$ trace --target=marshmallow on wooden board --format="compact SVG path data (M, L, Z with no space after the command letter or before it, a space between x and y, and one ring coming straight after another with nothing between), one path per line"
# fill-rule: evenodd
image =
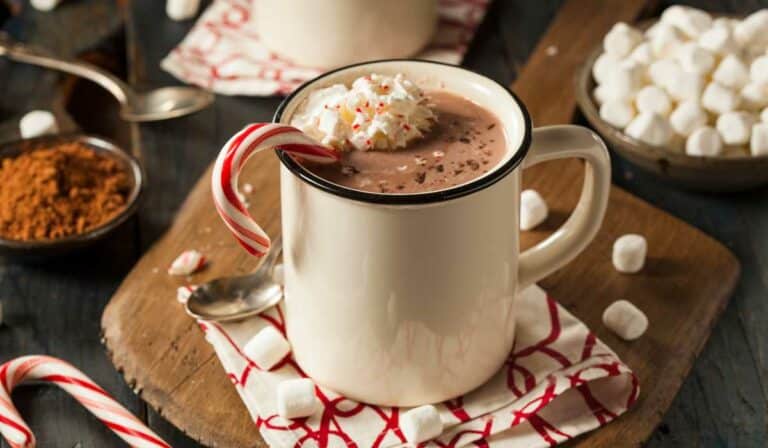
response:
M764 123L768 123L768 107L765 107L760 114L760 120Z
M443 432L443 425L436 407L432 405L424 405L408 410L400 416L399 422L400 428L407 441L412 444L416 444L436 438Z
M37 10L46 12L51 11L57 7L61 2L61 0L30 0L31 5Z
M749 113L742 111L734 111L720 115L716 122L716 128L722 139L726 145L743 145L748 143L750 139L751 131L753 125L755 121L754 117Z
M286 380L279 383L277 389L277 411L280 416L287 419L293 419L312 416L318 409L319 403L315 394L315 386L311 379L307 378L294 379Z
M181 21L193 18L197 13L200 4L200 0L166 0L166 12L169 18L176 21Z
M693 131L686 141L685 150L686 154L693 156L715 156L720 155L723 151L723 144L719 133L713 128L708 126L704 126Z
M24 115L21 119L19 124L19 128L21 136L23 139L38 137L44 135L58 133L58 126L55 117L51 112L44 110L33 110Z
M736 54L729 54L722 59L713 73L712 78L720 84L733 89L739 89L745 85L750 79L749 69L745 63Z
M632 97L642 85L644 70L642 65L633 61L625 60L608 74L606 80L603 84L606 88L607 99L627 99Z
M760 56L753 60L750 66L750 77L753 82L759 83L764 85L768 85L768 54ZM768 33L768 30L765 31Z
M636 139L651 145L661 146L669 142L673 135L672 129L667 119L657 114L645 112L641 112L635 117L625 129L626 134Z
M644 65L650 65L655 59L650 43L644 42L634 48L634 50L630 53L629 58L632 60Z
M697 41L698 45L703 48L710 51L715 54L720 55L724 55L738 51L738 47L732 36L730 28L723 26L714 26L700 35Z
M534 228L546 220L548 213L548 207L546 203L539 193L532 189L526 189L521 193L520 206L520 229L526 231Z
M753 81L748 83L741 89L740 93L742 108L753 110L759 110L768 105L768 84Z
M668 7L662 14L661 19L662 22L673 26L681 31L687 36L691 38L695 38L712 26L712 17L707 13L699 9L677 5Z
M672 103L667 93L660 87L654 85L650 85L642 88L637 94L634 101L638 111L641 112L655 113L662 116L668 116L672 107Z
M650 38L650 42L652 50L655 56L660 59L673 57L679 47L683 42L679 33L676 28L668 24L660 23L659 25Z
M600 117L605 121L618 128L622 129L628 125L635 115L635 110L631 103L626 100L619 99L617 100L609 100L602 104L599 110Z
M276 329L270 325L261 330L246 343L243 349L244 354L262 370L269 370L290 353L291 349L290 345L283 335Z
M762 122L753 125L751 134L750 147L751 156L768 156L768 122Z
M670 124L673 130L678 134L682 136L687 137L698 128L707 124L708 117L706 113L695 100L690 100L679 103L670 116Z
M603 47L606 53L622 58L628 55L643 39L643 35L637 30L623 22L617 22L604 37L603 42Z
M592 75L596 82L600 84L606 82L609 73L620 65L621 59L614 55L605 52L600 54L593 64L592 71Z
M714 54L694 43L688 43L680 47L676 55L677 60L684 71L704 75L708 74L714 67L715 63L715 58Z
M740 97L735 91L716 82L712 82L707 85L701 98L701 105L707 110L716 114L723 114L734 110L740 105Z
M605 309L602 318L604 325L610 330L622 339L629 341L637 339L645 333L649 324L647 316L639 309L629 301L623 300L619 300L614 302Z
M768 9L762 9L744 18L734 26L733 34L737 44L743 47L755 45L768 45L768 19Z
M643 236L636 234L625 234L614 241L612 252L612 263L617 271L623 273L635 273L640 271L644 267L647 250L647 244L646 240Z

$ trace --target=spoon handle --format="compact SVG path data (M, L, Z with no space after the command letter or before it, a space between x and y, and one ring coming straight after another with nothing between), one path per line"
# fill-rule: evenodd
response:
M5 56L15 61L39 66L76 75L90 80L100 85L110 92L122 104L126 104L131 94L130 88L122 81L113 75L89 63L68 59L53 56L43 49L37 48L14 41L7 33L0 32L0 56Z
M271 270L276 263L278 258L282 251L282 234L275 239L271 243L271 247L269 252L264 260L263 265Z

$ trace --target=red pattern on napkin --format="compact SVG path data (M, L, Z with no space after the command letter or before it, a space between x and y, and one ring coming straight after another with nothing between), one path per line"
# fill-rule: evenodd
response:
M194 84L221 94L264 96L289 93L304 82L321 74L323 69L296 65L272 52L263 45L251 17L251 0L215 0L201 16L185 38L161 63L161 67L186 83ZM481 23L489 4L489 0L438 0L439 25L432 41L416 58L434 60L456 64L460 62L464 55L477 27Z
M638 381L630 369L582 323L535 285L521 294L517 306L517 329L515 345L505 365L488 383L463 396L437 405L446 429L439 438L421 445L427 447L458 447L470 445L481 447L536 447L553 446L608 423L631 407L639 393ZM402 445L405 441L398 425L401 408L376 406L355 402L318 386L316 393L323 406L322 411L307 419L285 420L276 413L276 387L280 381L305 375L289 355L270 371L263 371L243 354L241 347L264 326L272 325L285 334L285 318L281 309L276 308L246 321L222 324L200 321L200 325L266 441L273 447L389 447Z

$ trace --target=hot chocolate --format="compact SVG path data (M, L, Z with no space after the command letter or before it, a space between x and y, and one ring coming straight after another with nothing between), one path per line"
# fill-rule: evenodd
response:
M489 111L465 98L443 91L434 91L427 95L433 107L435 121L430 130L421 138L409 142L405 148L394 151L356 150L345 152L340 164L324 165L301 162L313 173L327 180L351 189L388 194L400 194L417 193L441 190L465 183L482 176L497 166L506 153L506 146L504 132L498 119Z

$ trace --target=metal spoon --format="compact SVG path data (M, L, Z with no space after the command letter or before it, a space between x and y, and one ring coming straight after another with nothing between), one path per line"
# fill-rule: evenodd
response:
M244 276L223 278L217 279L199 286L192 294L186 304L187 313L193 317L204 320L225 321L242 319L259 313L277 304L282 298L282 287L272 278L273 269L282 250L282 242L280 237L273 241L270 251L261 264L253 273Z
M141 93L136 92L128 85L113 75L95 66L84 62L54 57L43 50L16 42L4 33L0 33L0 56L5 56L14 61L36 65L72 74L88 79L100 85L110 92L121 104L120 116L125 120L139 122L164 120L190 114L206 107L214 101L214 94L197 88L185 87L165 87Z

